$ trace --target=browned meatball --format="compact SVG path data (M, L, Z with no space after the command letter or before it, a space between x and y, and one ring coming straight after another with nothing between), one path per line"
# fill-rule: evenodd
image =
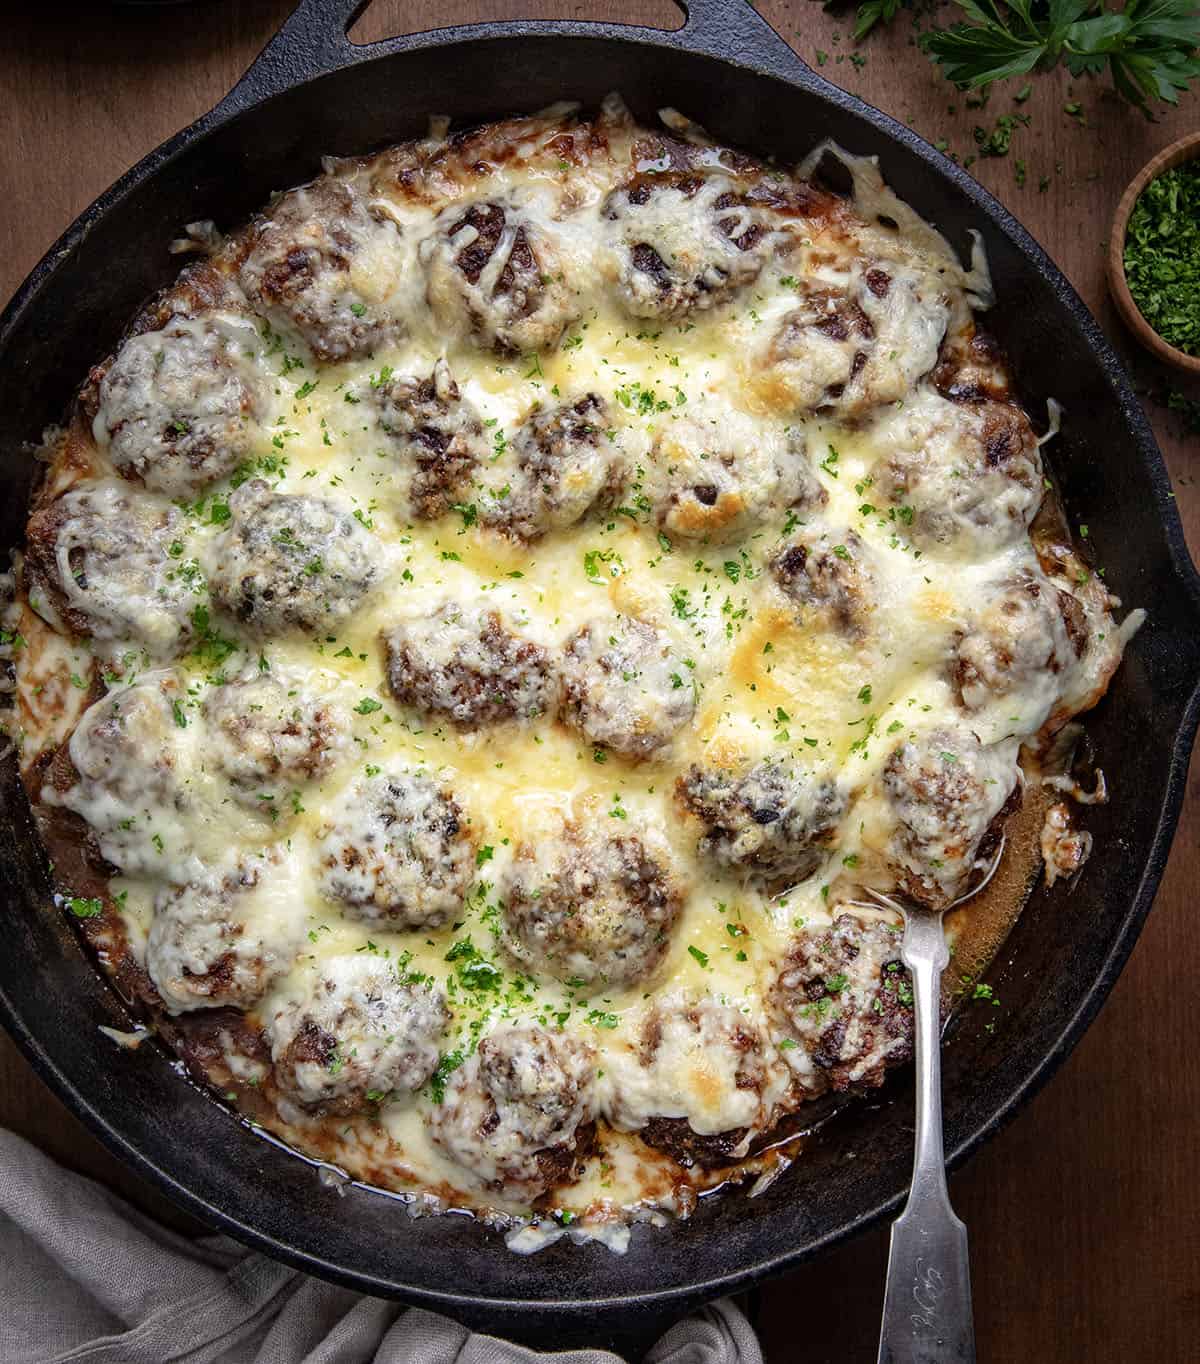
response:
M223 1006L247 1008L260 998L273 981L291 966L300 933L279 927L266 918L259 919L248 912L247 899L263 877L272 873L269 859L257 858L227 868L207 871L185 886L165 888L158 896L146 948L146 968L170 1013Z
M886 260L865 261L858 255L843 279L833 282L806 276L797 284L800 305L785 317L765 355L765 373L798 411L831 410L846 419L856 419L875 408L901 400L935 364L949 317L949 302L939 275Z
M541 646L507 629L498 611L447 604L430 615L402 621L384 633L389 688L399 702L431 715L444 717L464 730L512 719L527 720L543 713L549 705L550 683L548 654Z
M504 942L513 957L534 970L560 979L623 985L647 978L663 959L683 904L682 888L662 841L630 835L612 836L565 822L560 833L520 845L500 888L504 907Z
M480 345L503 354L542 351L555 345L568 324L580 314L580 303L567 278L567 264L552 235L550 224L533 205L498 199L452 204L441 212L431 235L421 243L420 254L427 271L427 298L441 327L471 335Z
M1026 415L1014 403L990 401L952 404L931 391L880 418L875 430L883 448L891 453L875 467L875 492L896 505L907 535L924 549L952 553L963 547L976 557L997 552L1023 538L1043 498L1042 465L1035 434Z
M936 729L900 745L885 762L882 779L883 791L896 823L886 854L901 891L915 901L935 908L945 906L963 892L988 850L986 843L998 834L1002 816L1008 812L1010 799L1020 797L1020 770L1016 762L1015 741L984 747L972 732L956 729Z
M620 491L624 475L620 451L605 429L608 416L606 401L593 393L557 407L535 409L513 438L511 460L494 465L479 508L482 523L528 542L552 530L566 528L579 522L593 507L612 507Z
M445 360L440 359L427 379L401 375L363 389L363 395L373 406L398 469L407 514L427 521L445 515L454 504L466 501L477 466L487 458L489 452L481 419L472 405L463 398Z
M387 217L376 217L350 185L327 176L281 196L267 213L250 226L238 279L252 305L275 325L298 331L320 361L333 362L360 357L403 334L406 326L395 298L402 263L399 228Z
M480 1041L477 1051L447 1077L443 1097L431 1107L428 1117L430 1136L448 1156L486 1186L516 1197L533 1198L576 1177L579 1165L590 1149L594 1135L594 1057L590 1048L572 1037L535 1026L501 1026Z
M635 617L620 617L587 623L565 645L559 669L560 717L592 744L601 745L632 759L646 759L662 749L694 715L695 696L690 673L664 631Z
M968 628L957 635L950 674L961 706L970 711L977 711L995 700L1012 696L1023 711L1022 727L1035 730L1042 722L1037 716L1023 713L1031 705L1045 717L1061 687L1059 675L1082 657L1087 645L1087 621L1077 599L1055 587L1039 574L1025 573L994 586L983 595L983 604Z
M780 760L764 759L742 775L694 765L676 783L676 797L683 810L702 822L699 850L720 864L771 882L804 880L816 870L833 839L846 807L846 798L833 779L817 777Z
M192 615L197 601L189 579L179 572L182 518L178 510L163 499L135 491L118 479L78 486L34 514L28 522L24 574L31 606L53 624L60 622L73 632L93 637L109 651L123 644L144 649L158 662L180 654L192 634Z
M798 934L785 958L769 998L780 1023L785 1043L780 1049L803 1093L812 1098L830 1088L841 1092L854 1085L879 1086L887 1068L909 1061L913 1052L912 981L901 959L901 930L880 922L865 922L850 914L839 914L830 928L811 928Z
M86 820L103 858L128 875L163 875L177 857L186 853L187 822L178 817L189 810L188 770L183 749L186 693L181 679L173 671L150 674L134 685L108 693L84 712L67 746L74 781L54 799Z
M865 544L853 530L846 530L837 535L828 531L795 535L774 553L767 566L782 592L798 607L801 621L829 622L845 633L856 637L863 633L875 600L874 578Z
M287 1000L268 1025L276 1083L287 1096L303 1107L325 1113L349 1114L386 1101L395 1091L412 1092L428 1080L438 1064L440 1040L450 1019L442 993L424 983L407 980L394 962L373 954L356 953L327 959L308 976L301 997Z
M781 514L790 507L819 507L828 497L808 462L803 431L765 424L712 397L674 413L659 424L646 471L645 484L660 526L672 538L702 539L717 543L747 537L769 518Z
M231 522L209 545L211 591L214 599L256 634L265 636L330 629L353 614L376 584L379 553L374 537L361 523L323 498L275 493L264 481L256 479L237 489L230 498Z
M1058 679L1058 699L1044 726L1044 732L1051 735L1076 716L1096 705L1104 696L1119 664L1129 631L1139 623L1135 612L1118 628L1113 617L1121 603L1109 593L1101 576L1092 571L1069 542L1064 544L1052 523L1035 532L1033 543L1041 568L1059 590L1058 602L1074 658Z
M398 928L437 928L461 911L475 871L475 841L461 806L445 783L423 772L396 770L379 773L347 789L335 804L325 825L318 832L319 889L325 896L344 905L358 920Z
M633 316L674 321L724 302L756 280L764 264L783 241L763 205L754 203L726 174L675 171L637 175L610 193L601 210L620 300Z
M287 813L287 793L324 776L331 770L348 740L346 718L335 705L268 676L256 675L210 689L202 706L210 728L211 753L215 764L231 783L235 799L261 811L267 806L272 817Z
M1002 350L994 337L972 326L968 331L959 330L945 338L938 362L930 377L942 396L955 402L978 402L987 399L1003 400L1009 396L1009 382Z
M613 1121L618 1127L636 1130L647 1144L668 1151L682 1166L718 1167L746 1155L752 1136L773 1124L777 1103L787 1089L787 1071L768 1058L769 1044L761 1025L732 1005L701 995L674 993L651 1006L634 1046L611 1048L605 1059Z
M162 329L133 336L126 341L100 380L94 432L118 471L128 478L140 478L147 488L175 499L193 499L210 483L229 474L247 454L260 429L269 401L265 378L253 362L258 337L248 320L225 314L191 319L175 318Z

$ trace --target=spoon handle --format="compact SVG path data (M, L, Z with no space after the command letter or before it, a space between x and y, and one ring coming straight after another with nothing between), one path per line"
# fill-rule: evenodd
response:
M942 1132L940 1057L940 975L948 960L940 914L907 911L902 956L911 971L915 1010L916 1092L916 1146L909 1201L892 1228L878 1360L878 1364L973 1364L975 1353L966 1226L951 1209L946 1184Z

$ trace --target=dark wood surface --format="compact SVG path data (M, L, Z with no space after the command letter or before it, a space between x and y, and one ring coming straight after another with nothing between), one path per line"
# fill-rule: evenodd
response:
M970 1227L980 1359L997 1361L1190 1361L1200 1353L1200 1181L1197 1171L1200 1055L1192 1048L1200 958L1199 876L1200 766L1194 763L1184 815L1158 903L1126 971L1096 1024L1050 1087L952 1182L955 1204ZM7 297L63 228L90 200L151 147L208 108L235 80L291 7L286 0L198 0L188 5L118 9L104 4L15 6L8 12L0 63L0 300ZM769 0L758 7L804 57L824 73L963 157L975 150L973 128L991 130L1000 114L1025 113L1007 156L978 160L970 169L1016 213L1070 277L1115 342L1130 349L1104 293L1103 250L1111 213L1126 183L1153 152L1200 124L1196 99L1152 124L1104 93L1102 83L1070 82L1063 71L1034 78L1031 99L1013 102L1021 81L996 88L985 108L970 108L917 50L909 14L854 49L849 8L830 14L809 0ZM883 1231L864 1237L762 1291L760 1307L765 1352L771 1364L873 1360L887 1246ZM5 1036L0 1038L0 1122L30 1137L67 1165L102 1179L182 1227L188 1221L110 1157L43 1087ZM679 15L669 0L407 0L378 0L356 29L358 39L483 18L580 17L676 26ZM1200 438L1162 404L1170 389L1188 391L1166 371L1131 353L1131 363L1168 462L1193 551L1200 554Z

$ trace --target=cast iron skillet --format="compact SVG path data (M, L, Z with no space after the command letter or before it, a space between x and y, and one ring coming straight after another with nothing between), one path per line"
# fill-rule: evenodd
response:
M964 250L969 226L982 229L1001 301L989 323L1007 348L1027 399L1057 396L1068 417L1051 454L1072 518L1088 523L1112 589L1151 612L1089 731L1115 791L1112 803L1087 813L1097 846L1078 886L1035 894L992 974L1004 1008L960 1021L945 1060L947 1149L956 1163L990 1135L1050 1076L1092 1019L1128 956L1158 884L1175 824L1200 703L1200 581L1188 558L1160 454L1119 364L1077 296L1028 234L984 191L909 130L814 75L743 0L685 0L688 22L676 32L573 22L485 24L353 47L343 35L363 0L304 0L241 82L211 113L152 153L81 216L32 273L0 320L0 469L4 544L19 542L33 466L22 444L55 419L89 365L112 345L142 300L178 270L164 248L184 223L209 216L230 227L263 203L269 191L311 178L323 152L358 152L423 133L429 111L451 114L457 126L574 97L591 104L618 88L644 122L668 103L700 119L719 140L792 162L829 135L853 152L878 154L891 185ZM52 906L46 869L10 759L2 772L0 874L8 891L0 982L0 1015L40 1074L112 1149L196 1215L281 1259L369 1293L408 1298L507 1333L560 1342L655 1323L668 1313L793 1265L894 1210L911 1164L910 1077L898 1075L879 1101L856 1106L823 1129L794 1168L756 1201L735 1195L706 1202L686 1224L636 1230L627 1255L562 1242L530 1259L509 1254L498 1236L459 1216L410 1220L396 1200L361 1189L328 1189L307 1164L241 1126L150 1047L118 1051L95 1031L126 1016Z

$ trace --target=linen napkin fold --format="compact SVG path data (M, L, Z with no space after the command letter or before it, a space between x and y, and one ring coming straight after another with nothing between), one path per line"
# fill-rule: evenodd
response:
M5 1364L341 1364L545 1364L621 1364L617 1356L601 1348L544 1353L472 1331L438 1314L359 1294L301 1273L220 1235L191 1240L155 1223L94 1182L62 1169L19 1136L0 1130L0 1360ZM764 1364L756 1336L741 1311L725 1299L677 1323L651 1348L646 1364Z

